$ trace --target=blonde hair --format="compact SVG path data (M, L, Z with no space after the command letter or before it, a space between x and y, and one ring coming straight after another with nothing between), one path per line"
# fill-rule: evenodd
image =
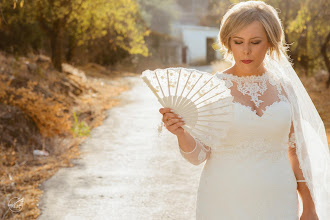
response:
M229 9L223 17L220 27L219 35L217 41L214 46L225 51L225 60L230 54L231 56L230 40L234 33L238 32L239 30L255 21L261 22L265 30L267 37L268 42L270 43L269 54L271 58L274 58L274 52L280 60L280 51L282 51L285 56L288 57L286 51L288 50L288 46L286 46L283 28L277 12L273 7L261 1L248 1L235 4Z

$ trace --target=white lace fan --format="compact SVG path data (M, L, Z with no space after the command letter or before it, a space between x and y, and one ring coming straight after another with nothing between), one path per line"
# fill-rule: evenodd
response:
M225 86L225 81L221 80L215 75L197 70L178 67L176 68L168 68L164 69L148 70L143 71L141 77L157 98L159 102L163 107L167 107L173 109L175 113L181 116L185 121L185 125L181 126L193 136L198 138L204 143L209 146L215 146L226 134L229 123L232 119L233 115L233 98L230 93L230 89Z

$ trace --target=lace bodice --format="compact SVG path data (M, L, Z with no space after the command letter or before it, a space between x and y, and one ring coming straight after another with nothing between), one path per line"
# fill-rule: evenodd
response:
M292 111L289 101L281 85L276 78L273 73L267 71L261 75L239 76L223 72L217 72L216 76L225 81L226 85L231 91L231 95L234 97L233 102L235 106L236 118L233 123L231 129L228 133L228 137L218 146L213 146L210 152L201 141L195 138L196 144L195 149L190 152L185 152L180 149L182 154L187 160L196 165L200 164L208 158L211 153L214 156L219 155L230 154L234 157L245 157L250 155L263 157L267 155L274 159L284 157L287 152L287 146L295 147L295 141L294 132L290 131L293 128L291 115ZM252 155L251 152L258 152Z
M231 93L234 97L234 102L239 103L248 107L255 113L259 116L263 116L259 113L262 111L266 111L272 104L282 101L288 101L288 99L282 94L282 90L281 86L272 76L270 72L267 71L261 75L242 76L238 76L228 73L216 73L218 77L226 82L226 86L231 89Z

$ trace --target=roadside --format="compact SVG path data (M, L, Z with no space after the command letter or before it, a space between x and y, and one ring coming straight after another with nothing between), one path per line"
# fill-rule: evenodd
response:
M72 159L81 157L79 147L92 129L101 125L106 117L106 110L120 104L118 97L122 92L129 90L132 85L123 77L137 74L126 72L110 71L103 67L96 64L88 64L78 68L68 65L64 68L66 72L60 73L53 70L48 57L42 56L21 57L17 58L0 54L0 130L1 134L0 155L0 219L35 219L41 214L38 207L39 199L43 192L39 188L41 183L55 174L59 168L73 166ZM24 205L22 211L14 212L9 209L8 205L17 199L23 199ZM75 122L73 112L77 118Z
M158 126L161 121L161 115L158 110L161 106L151 92L138 77L127 77L127 80L136 84L132 89L121 94L121 104L108 110L108 116L101 125L93 130L90 137L84 141L80 147L83 156L78 160L74 160L74 167L59 170L56 174L42 184L44 192L40 202L41 213L40 220L73 219L109 219L113 220L132 219L195 219L195 202L199 177L203 166L195 166L186 162L180 155L176 137L165 129L158 137Z

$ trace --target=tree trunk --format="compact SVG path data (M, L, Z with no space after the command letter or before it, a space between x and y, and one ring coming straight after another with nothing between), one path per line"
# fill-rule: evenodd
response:
M52 36L50 36L52 55L51 53L51 58L54 66L57 70L61 72L62 70L62 65L61 67L62 61L62 51L63 33L63 28L61 20L58 20L53 23L53 27Z
M324 59L328 72L329 77L326 84L327 88L329 88L330 86L330 63L327 53L327 46L330 40L330 32L329 32L326 38L324 43L322 44L321 49L321 53Z
M73 58L75 54L75 50L77 46L76 40L74 36L70 35L68 37L68 44L66 54L66 61L68 62L72 61L72 57Z

